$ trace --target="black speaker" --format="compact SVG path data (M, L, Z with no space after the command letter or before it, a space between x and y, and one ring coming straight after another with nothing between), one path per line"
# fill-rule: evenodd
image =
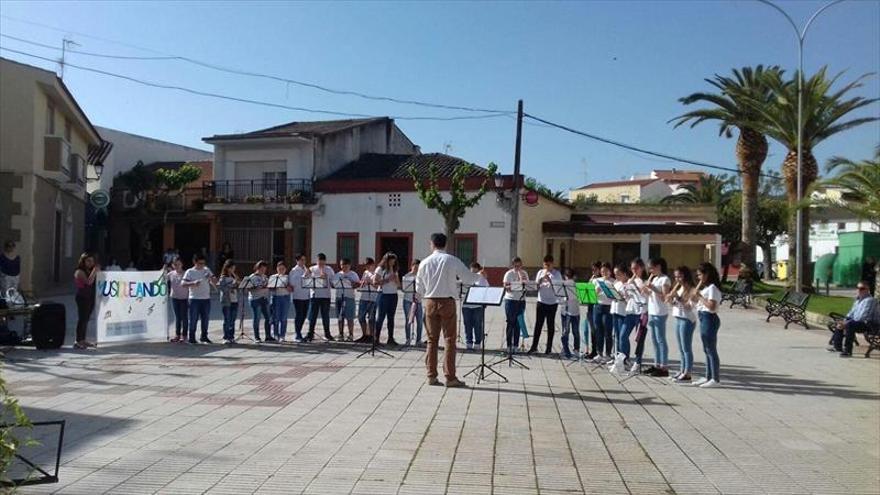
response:
M61 348L65 340L66 326L66 318L65 305L58 303L48 302L42 304L34 310L31 321L31 332L34 345L38 349L56 349Z

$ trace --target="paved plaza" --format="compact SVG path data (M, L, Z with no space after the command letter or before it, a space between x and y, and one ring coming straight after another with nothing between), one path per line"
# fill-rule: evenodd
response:
M723 310L719 345L723 388L705 389L675 385L664 379L639 376L621 383L604 369L542 356L522 359L531 369L497 367L510 382L485 381L466 390L426 385L422 349L392 351L393 357L356 357L360 349L343 343L296 346L194 346L160 343L105 347L92 351L43 352L19 349L6 354L3 374L34 420L68 420L59 483L25 488L23 493L212 494L468 494L748 494L755 493L880 494L880 357L843 359L824 351L828 331L783 330L780 322L765 323L759 310ZM502 311L492 308L487 315L490 349L501 345ZM459 353L459 377L479 362L478 353ZM704 356L696 335L695 354L700 372ZM678 350L670 327L670 354L677 364ZM219 321L214 320L212 338L219 340ZM648 342L646 357L654 355Z

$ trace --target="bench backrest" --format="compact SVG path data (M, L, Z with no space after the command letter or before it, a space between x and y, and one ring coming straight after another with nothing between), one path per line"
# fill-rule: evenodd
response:
M799 292L791 292L788 296L788 304L799 307L805 307L809 299L810 294Z
M735 284L733 288L734 293L735 292L740 292L744 290L745 286L745 280L743 279L738 279Z
M779 301L782 303L788 303L790 302L790 298L793 292L790 290L786 290L785 292Z

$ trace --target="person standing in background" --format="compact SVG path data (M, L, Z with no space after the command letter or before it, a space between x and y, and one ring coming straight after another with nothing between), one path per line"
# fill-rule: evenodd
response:
M613 276L613 271L610 262L601 262L600 277L594 280L598 303L594 308L594 330L597 336L594 351L596 355L593 359L594 362L604 364L613 359L615 318L612 310L616 308L617 302L611 298L601 289L599 282L609 287L613 287L616 281Z
M566 298L562 313L562 329L561 342L564 357L568 359L572 358L572 353L569 348L569 336L573 335L573 348L575 356L580 354L580 334L579 330L580 322L580 315L579 310L580 306L575 285L565 286ZM572 269L566 269L564 273L564 280L567 281L575 282L575 276Z
M876 284L877 276L877 262L874 257L868 256L863 263L861 280L866 283L869 291L869 294L873 296L876 294L877 282Z
M271 334L270 323L270 316L268 306L268 298L269 294L267 273L268 269L268 262L261 260L254 265L254 270L249 279L249 294L248 296L253 315L253 323L254 339L257 344L263 342L260 337L259 327L260 315L262 314L264 321L265 342L276 342Z
M0 298L5 298L7 293L8 289L13 288L18 290L21 267L21 259L16 250L16 244L12 241L5 241L3 251L0 255Z
M94 309L96 297L95 288L95 281L97 276L100 272L100 267L95 261L94 256L89 253L83 253L78 260L77 267L74 274L74 279L76 290L75 298L78 316L74 349L86 349L90 347L95 347L95 344L86 340L88 324Z
M387 317L388 338L386 342L388 346L397 346L394 336L395 316L398 303L398 296L397 292L400 286L400 280L398 270L398 259L395 253L389 252L383 256L375 273L373 279L374 284L380 287L381 292L378 298L378 313L375 328L377 343L380 339L382 327Z
M309 329L305 341L312 341L314 337L314 331L316 326L318 314L320 312L324 329L324 337L325 341L335 341L330 330L330 300L331 294L330 283L334 276L333 269L326 265L326 255L320 252L317 256L317 264L311 267L306 274L306 278L321 279L323 287L311 289L311 293L309 323Z
M234 252L229 242L224 242L222 246L221 251L218 257L218 266L221 267L224 265L227 260L234 259Z
M240 281L233 259L227 259L221 268L218 286L220 297L221 308L223 316L223 343L228 345L235 343L235 330L234 326L238 311L238 286Z
M694 385L704 388L720 386L720 361L717 349L717 339L720 326L720 320L717 314L717 310L721 300L720 280L717 268L709 262L703 262L698 265L697 272L699 283L693 296L700 325L700 332L706 359L706 377L696 381Z
M340 271L335 274L336 286L336 301L339 330L339 341L346 341L344 327L347 322L349 333L347 341L353 341L353 330L355 314L355 288L359 285L360 279L356 273L351 270L351 260L343 257L340 261Z
M536 318L534 334L532 344L527 354L532 354L537 350L544 323L546 322L548 331L545 355L551 354L553 341L555 333L555 322L558 305L558 299L555 292L554 285L559 285L562 281L561 273L553 267L554 259L552 255L546 255L543 260L543 267L536 275L535 281L538 285L538 300L536 310Z
M193 266L184 273L181 285L189 289L189 336L188 343L196 344L195 335L196 323L201 320L201 329L200 342L210 344L212 343L208 337L208 326L210 314L210 291L211 285L216 283L216 278L207 266L205 257L199 253L193 256Z
M360 293L358 309L358 319L362 332L362 336L355 342L372 342L372 338L377 313L376 302L378 294L372 290L361 290ZM361 277L360 288L367 287L372 289L375 264L374 258L367 257L364 264L364 270Z
M669 312L666 299L671 287L671 281L666 274L667 264L664 258L657 258L649 261L649 265L651 274L643 289L643 293L647 295L648 324L651 334L655 352L655 365L645 370L648 375L659 377L668 377L668 346L666 338L666 326Z
M416 328L414 343L418 347L422 346L423 320L423 314L422 305L415 291L415 282L420 260L414 259L411 265L411 270L402 278L403 298L403 306L405 317L405 334L406 340L405 345L410 346L413 341L413 327Z
M522 269L522 260L518 257L514 257L511 263L511 268L503 275L503 283L505 291L504 301L504 305L506 324L506 336L505 343L509 354L515 353L519 346L520 332L518 324L520 315L525 311L525 300L523 296L524 290L523 286L529 279L527 272ZM516 289L512 286L516 283Z
M480 305L474 305L462 304L462 316L466 339L467 350L473 350L475 346L479 347L483 341L484 333L485 307ZM477 279L473 286L476 287L489 287L488 282L482 272L482 268L480 264L476 262L472 262L470 266L471 272L477 275Z
M166 280L169 285L173 312L175 317L175 337L170 340L172 342L185 342L188 338L189 306L188 302L189 296L189 291L188 287L182 285L185 272L183 268L183 264L180 259L176 259L171 262L170 270L166 272L165 276Z
M596 356L597 352L596 344L597 342L597 332L594 323L594 312L596 303L587 303L587 311L585 320L583 326L584 358L590 360ZM597 261L591 265L591 276L588 282L595 285L595 280L601 276L601 262Z
M295 256L296 267L295 265L288 276L288 280L292 294L292 301L294 309L295 338L295 342L299 343L303 342L303 337L302 332L303 326L308 316L309 308L310 291L303 286L303 278L307 275L306 258L302 253Z
M667 295L667 301L672 307L672 314L676 321L676 331L680 355L680 371L672 379L677 383L691 383L691 375L693 364L692 339L697 320L697 315L694 309L692 298L694 290L694 282L691 270L686 266L678 266L674 273L675 284Z
M267 285L270 291L272 300L271 305L274 338L282 343L285 341L290 304L289 278L287 272L287 266L283 260L276 263L276 273L269 277Z

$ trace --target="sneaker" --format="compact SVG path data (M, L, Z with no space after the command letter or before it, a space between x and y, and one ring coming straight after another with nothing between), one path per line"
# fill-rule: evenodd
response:
M598 355L594 352L591 352L589 353L584 353L584 359L588 360L592 360Z
M654 376L653 373L658 369L657 367L652 365L644 370L643 371L644 374Z
M345 341L345 337L344 333L340 333L338 336L337 340L340 342L341 342Z
M449 380L444 384L448 388L467 388L467 384L456 378Z
M473 350L474 346L472 343L467 343L466 346L467 350L469 351Z
M842 352L842 349L838 349L832 346L828 346L830 347L826 347L826 351L829 352L835 352L839 353Z
M399 345L393 338L389 338L386 343L386 345L391 346L399 346Z
M171 337L170 342L176 343L180 341L181 339L181 337L180 336L176 336L172 338Z
M254 340L254 343L257 344L261 344L263 341L258 337L257 336Z
M197 341L194 339L190 339L186 342L189 344L197 344Z
M839 357L844 358L848 358L852 357L852 353L850 352L841 352L839 355Z
M409 347L410 347L412 342L411 339L406 339L405 342L404 346Z
M80 342L76 342L73 346L73 348L79 350L83 350L87 349L87 346L84 344Z
M670 376L668 370L665 368L654 368L653 372L649 375L656 377L668 377Z
M430 378L427 380L427 384L430 386L437 386L444 385L436 378Z
M302 337L295 337L293 340L293 342L298 343L302 343L304 341Z
M642 366L638 363L632 363L634 364L630 367L629 372L632 374L640 374L640 368Z
M234 343L234 341L230 339L223 339L223 341L222 341L224 345L230 345Z
M264 341L264 342L269 343L276 343L277 341L274 337L268 336Z
M694 382L693 383L694 386L701 386L709 381L707 378L703 377Z
M674 379L675 383L683 383L687 384L691 383L692 379L690 375L685 374L681 374Z
M712 388L720 386L720 382L717 381L713 379L711 379L700 385L698 386L701 388Z
M200 340L201 343L212 344L213 342L207 337L202 337Z
M572 359L573 355L569 352L565 352L564 355L565 359Z
M329 334L324 336L324 340L328 342L335 342L336 339L331 335L330 336Z

